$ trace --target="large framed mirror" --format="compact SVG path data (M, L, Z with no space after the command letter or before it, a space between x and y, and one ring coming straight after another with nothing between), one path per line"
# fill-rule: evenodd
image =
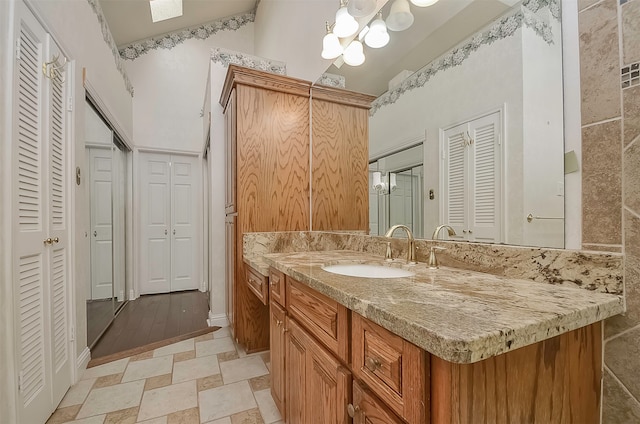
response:
M562 40L559 0L513 2L504 0L442 0L429 7L409 7L415 21L408 29L398 32L390 31L389 45L375 49L365 46L364 65L351 67L338 58L326 73L341 75L347 89L377 95L370 114L370 160L382 178L395 174L397 188L399 178L422 179L421 201L413 194L380 193L371 187L372 228L377 221L378 235L395 222L410 225L416 233L428 238L439 224L449 224L457 231L454 240L552 247L564 247L564 158ZM384 166L398 153L421 142L422 156L414 155L414 163L403 166ZM395 0L391 0L382 8L382 18L386 19ZM408 198L421 204L421 208L406 208ZM392 217L394 209L404 214L405 223ZM421 165L408 177L402 173ZM403 202L403 206L394 206L394 202Z

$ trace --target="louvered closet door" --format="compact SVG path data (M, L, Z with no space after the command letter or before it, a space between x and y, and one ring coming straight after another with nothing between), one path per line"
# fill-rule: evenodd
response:
M464 240L466 235L465 231L466 227L467 205L466 181L467 175L466 145L468 125L466 123L444 131L443 150L444 148L444 165L441 174L441 179L443 183L443 218L441 223L450 225L455 231L457 235L449 237L452 239Z
M469 123L469 131L473 140L469 150L469 218L470 240L484 242L501 242L500 226L501 194L500 152L498 140L500 120L499 112L477 119Z
M70 385L70 358L68 334L68 209L66 189L68 182L64 100L66 96L63 75L55 81L43 78L42 64L58 52L56 45L22 3L18 1L16 30L19 44L16 62L14 125L14 165L12 177L14 184L13 208L14 216L14 274L16 314L16 331L19 353L19 413L21 422L30 423L45 422Z

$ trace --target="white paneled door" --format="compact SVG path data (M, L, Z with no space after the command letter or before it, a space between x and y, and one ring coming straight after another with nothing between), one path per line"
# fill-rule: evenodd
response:
M90 179L90 215L91 221L90 225L91 247L91 300L112 298L113 277L112 256L112 220L112 152L110 146L87 148Z
M16 70L14 83L13 166L12 173L13 189L12 206L14 230L13 273L16 319L16 338L18 343L19 421L26 423L45 422L70 386L71 380L71 358L69 332L69 236L68 195L69 180L65 101L67 97L64 68L44 76L43 65L57 55L62 56L55 43L22 2L18 2L15 25L17 45L15 60Z
M198 209L201 196L199 189L200 175L198 158L193 156L170 155L151 153L142 153L140 157L141 196L139 200L142 220L141 277L140 294L161 293L195 289L199 287L200 254L199 233L197 229L200 223Z

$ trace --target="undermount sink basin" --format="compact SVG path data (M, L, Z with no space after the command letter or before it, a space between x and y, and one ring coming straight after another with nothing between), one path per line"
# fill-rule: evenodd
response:
M348 276L368 278L394 278L409 277L415 275L415 273L405 269L369 264L339 264L335 265L328 265L321 268L328 272Z

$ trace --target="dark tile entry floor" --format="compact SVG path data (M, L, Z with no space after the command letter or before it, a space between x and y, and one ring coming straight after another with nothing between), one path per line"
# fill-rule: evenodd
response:
M208 294L195 290L164 294L144 295L133 301L129 301L115 319L111 325L91 350L92 359L103 357L197 331L206 329L209 309L208 302Z

